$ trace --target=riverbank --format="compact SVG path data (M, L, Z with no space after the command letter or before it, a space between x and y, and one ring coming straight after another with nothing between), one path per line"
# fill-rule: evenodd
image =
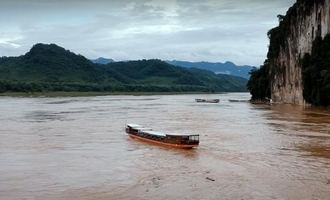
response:
M189 94L224 94L226 93L221 93L191 92L26 92L28 93L20 92L7 92L3 93L0 93L0 98L1 96L18 97L78 97L99 96L106 96L127 95L138 96L145 95L168 95Z

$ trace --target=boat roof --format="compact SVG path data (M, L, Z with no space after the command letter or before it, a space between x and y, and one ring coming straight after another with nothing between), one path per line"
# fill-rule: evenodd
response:
M128 127L135 128L143 128L143 126L136 124L127 124Z
M136 128L137 130L144 131L149 131L147 130L152 131L152 128L140 127L142 128Z
M199 136L199 134L195 134L179 133L166 133L166 134L161 132L153 131L152 128L143 127L143 126L136 124L127 124L127 126L133 128L137 130L142 131L147 134L159 136L165 137L168 136Z
M194 134L180 133L169 133L165 135L172 136L199 136L199 134Z
M160 136L164 137L167 135L165 133L153 131L149 130L151 131L142 131L145 133L152 135Z

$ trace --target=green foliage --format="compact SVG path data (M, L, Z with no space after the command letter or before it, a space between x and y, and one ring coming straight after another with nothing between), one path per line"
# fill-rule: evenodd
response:
M315 105L319 105L326 106L330 105L330 33L323 39L319 37L314 41L313 46L312 55L306 54L302 61L302 71L304 88L303 93L305 100L310 103Z
M251 77L247 85L248 89L250 92L252 96L252 100L263 100L266 98L270 98L271 94L271 91L269 79L269 65L268 61L265 61L264 65L260 67L260 69L252 71L251 72Z
M246 91L246 80L242 78L229 76L219 76L210 71L189 69L174 66L160 60L146 60L123 62L116 62L105 65L94 64L82 56L77 55L54 44L49 45L41 44L37 44L26 54L20 57L0 58L0 92L32 92L63 91L70 92L75 91L88 92L90 91L111 92L205 92Z
M246 92L247 90L246 83L247 85L247 80L241 77L232 76L230 75L218 74L214 74L213 72L205 70L193 68L192 68L188 70L195 75L199 80L201 82L213 91L232 92L232 91L241 92Z
M89 83L102 82L106 80L102 71L98 70L90 61L83 57L76 55L73 53L53 44L52 45L36 44L26 55L15 58L6 58L3 64L0 64L0 80L11 80L25 82L71 82L75 83L80 82L84 83L89 82Z

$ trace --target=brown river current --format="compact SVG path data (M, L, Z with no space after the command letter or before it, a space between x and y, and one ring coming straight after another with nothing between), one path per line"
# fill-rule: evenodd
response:
M55 98L26 98L0 97L0 200L64 200L139 200L196 199L215 200L222 199L245 200L256 199L260 200L277 199L310 200L315 199L330 200L330 110L317 108L304 108L287 105L252 105L248 103L230 103L228 99L249 99L250 95L243 93L233 94L198 95L140 96L63 97ZM201 142L196 150L179 150L147 144L130 138L124 132L125 123L136 123L151 127L158 131L172 132L199 133ZM220 104L203 104L194 102L194 98L221 98Z

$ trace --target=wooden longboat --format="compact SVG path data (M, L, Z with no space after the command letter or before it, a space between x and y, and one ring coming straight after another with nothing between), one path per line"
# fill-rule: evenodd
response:
M130 137L141 140L146 142L150 142L156 144L163 145L171 147L187 149L190 149L198 146L199 144L199 135L197 134L179 134L173 133L167 134L160 132L154 131L150 128L148 128L135 124L127 124L126 127L126 132Z
M196 102L201 103L219 103L220 101L220 99L195 99Z

